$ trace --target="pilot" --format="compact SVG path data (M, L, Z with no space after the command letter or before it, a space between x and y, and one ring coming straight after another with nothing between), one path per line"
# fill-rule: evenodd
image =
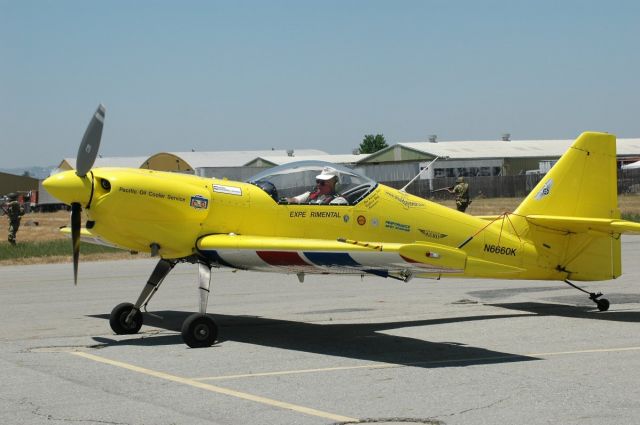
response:
M339 182L339 179L337 170L331 167L324 167L319 175L316 176L316 186L313 192L309 191L294 197L286 198L289 203L304 204L304 203L315 204L321 204L344 205L348 203L346 199L338 195L336 191L336 186Z

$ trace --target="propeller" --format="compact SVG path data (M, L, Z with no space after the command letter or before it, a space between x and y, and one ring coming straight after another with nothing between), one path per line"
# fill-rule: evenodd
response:
M105 116L105 108L101 103L98 107L86 129L79 147L76 159L76 176L84 178L91 169L98 154ZM82 205L78 202L71 202L71 229L73 256L74 280L74 285L77 285L77 281L79 258L80 242Z
M76 161L76 175L83 178L89 172L93 165L98 154L105 116L105 107L100 103L85 132L78 150Z
M75 202L71 204L71 229L72 241L73 257L74 279L74 285L78 286L77 285L77 280L79 257L80 240L81 220L81 213L82 209L80 203Z

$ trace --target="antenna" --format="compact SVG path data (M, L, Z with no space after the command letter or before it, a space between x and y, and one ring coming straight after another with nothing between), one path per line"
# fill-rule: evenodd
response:
M439 159L446 159L450 158L448 156L444 156L442 157L436 156L433 160L402 188L401 187L400 191L406 193L406 188L416 180L423 173L430 168L432 164L433 164Z

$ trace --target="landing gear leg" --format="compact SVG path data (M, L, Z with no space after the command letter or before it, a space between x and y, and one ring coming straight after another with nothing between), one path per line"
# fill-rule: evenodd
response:
M596 304L599 311L608 311L610 304L608 300L604 298L599 298L603 296L603 294L599 292L597 293L589 292L579 287L567 280L563 281L572 287L581 291L585 293L589 294L589 298Z
M198 276L200 299L200 304L199 313L195 313L189 316L182 325L182 336L184 341L189 347L194 348L209 347L217 340L218 328L214 320L210 317L206 315L210 287L211 269L208 264L198 263L199 271Z
M112 310L109 321L112 329L116 334L134 334L139 331L143 323L143 318L140 309L142 306L146 306L158 289L164 279L177 263L177 262L161 259L157 264L148 281L135 304L127 303L122 303L118 305Z

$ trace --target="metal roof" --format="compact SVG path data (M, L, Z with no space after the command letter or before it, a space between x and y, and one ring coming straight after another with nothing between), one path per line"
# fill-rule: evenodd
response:
M574 138L565 140L522 140L500 141L492 140L431 142L399 143L383 150L390 150L397 146L409 149L433 156L447 156L451 159L523 158L552 157L560 157L570 146L574 142ZM619 138L617 142L617 156L629 156L640 155L640 139L636 138L630 139ZM372 157L382 152L378 151Z
M302 158L298 156L291 157L287 156L281 156L267 155L254 158L243 165L249 165L260 160L276 165L280 165L302 160L308 160L321 161L338 164L354 164L364 159L369 155L365 154L354 155L352 154L325 154L309 155L305 156Z
M95 159L94 167L115 167L138 168L147 160L147 157L99 157ZM62 169L75 169L76 165L76 158L64 158L58 167ZM64 165L66 161L67 166Z
M300 160L300 157L304 157L320 155L328 155L323 151L311 149L298 149L293 152L292 158L288 156L287 150L267 150L245 151L223 151L201 152L173 152L159 153L148 159L150 160L157 155L172 155L181 159L188 164L194 169L208 167L239 167L258 157L265 156L281 156L291 158L291 161Z

